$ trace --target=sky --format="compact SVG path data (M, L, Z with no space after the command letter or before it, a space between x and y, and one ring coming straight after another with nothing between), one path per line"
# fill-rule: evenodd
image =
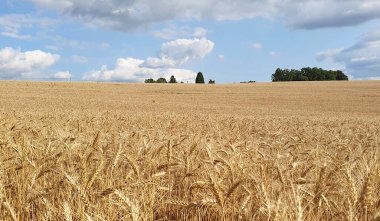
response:
M172 74L179 81L193 83L197 73L202 72L206 81L212 79L219 83L231 83L245 81L269 82L276 68L299 69L306 66L343 71L352 80L380 80L380 0L375 0L0 0L0 80L89 81L142 82L146 79L164 77L169 79Z

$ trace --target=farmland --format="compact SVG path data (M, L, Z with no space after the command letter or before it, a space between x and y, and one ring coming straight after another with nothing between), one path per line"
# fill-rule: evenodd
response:
M219 85L164 84L76 83L3 81L0 85L0 220L245 220L380 220L380 81L264 83Z

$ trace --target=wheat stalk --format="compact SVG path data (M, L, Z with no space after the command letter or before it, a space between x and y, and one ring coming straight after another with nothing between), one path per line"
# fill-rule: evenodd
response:
M138 205L131 200L122 192L116 189L115 194L121 199L130 207L133 221L139 221L140 213L140 211Z
M66 221L73 221L71 209L68 203L65 201L63 206L65 218L66 218Z
M103 168L104 161L105 160L101 159L99 164L96 169L93 173L90 179L86 185L85 189L88 190L90 188L91 188L92 185L95 180L100 173Z

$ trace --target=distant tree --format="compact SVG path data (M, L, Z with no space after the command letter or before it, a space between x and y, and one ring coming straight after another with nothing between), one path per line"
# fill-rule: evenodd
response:
M156 83L156 81L154 79L150 78L148 79L147 80L146 78L145 83Z
M196 77L195 83L198 84L204 84L205 83L204 78L202 72L198 72L198 73Z
M169 83L177 83L177 82L176 78L172 75L170 78Z
M156 82L157 83L167 83L167 80L166 79L161 77L162 78L158 78Z
M247 82L248 81L239 82L244 84L247 83L256 83L256 81L250 80Z
M272 80L273 82L280 81L309 81L340 80L348 80L348 78L342 71L338 70L339 71L329 70L324 70L320 68L314 67L315 68L306 67L299 70L291 69L293 70L286 69L282 69L278 68L272 76Z
M208 83L209 84L215 84L215 80L210 79Z

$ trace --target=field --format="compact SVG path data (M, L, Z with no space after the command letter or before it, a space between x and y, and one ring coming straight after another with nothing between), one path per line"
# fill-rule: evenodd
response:
M357 220L380 220L380 81L285 83L265 83L218 85L90 83L13 82L0 82L0 220L174 220Z

